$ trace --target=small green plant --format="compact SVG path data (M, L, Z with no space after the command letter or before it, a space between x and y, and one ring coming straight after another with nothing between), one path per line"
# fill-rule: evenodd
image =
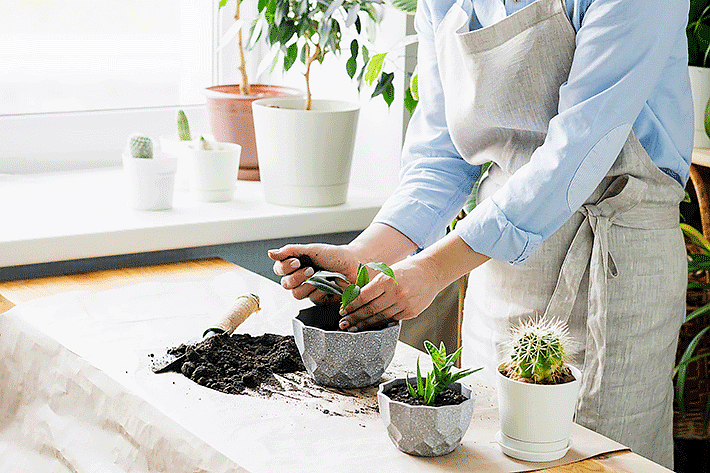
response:
M710 0L690 0L689 16L686 31L688 43L689 66L707 67L710 56Z
M685 389L688 365L710 356L710 352L696 354L704 336L710 331L710 303L694 310L686 316L685 322L688 323L695 320L705 320L703 327L693 336L675 368L673 374L676 379L676 399L681 413L686 413L685 396ZM693 254L688 253L688 270L689 274L701 271L710 272L710 244L703 234L693 227L682 222L680 225L686 239L697 247L701 252ZM707 282L693 282L688 283L687 290L708 290L710 286ZM705 408L704 425L706 428L710 420L710 397Z
M472 369L468 369L456 372L451 371L455 364L461 352L462 348L460 348L451 354L447 355L443 341L438 348L428 340L424 342L425 347L431 358L433 369L424 377L422 376L419 361L417 358L417 367L416 384L414 387L407 378L405 380L409 393L414 398L422 398L427 405L433 405L436 400L436 396L451 384L465 377L482 369L483 368Z
M531 381L536 384L557 384L567 372L565 364L570 361L570 351L572 347L572 341L568 333L567 324L557 319L547 319L536 317L522 322L511 329L511 337L507 360L503 366L508 377L515 379L523 379Z
M337 272L323 271L319 271L305 282L328 294L341 296L341 308L345 308L359 296L362 287L369 283L369 274L366 267L374 269L381 272L392 279L397 283L393 270L384 263L378 262L372 262L365 265L360 263L358 267L356 283L352 283L343 275ZM348 284L344 290L333 279L340 279Z
M177 124L178 132L180 140L185 141L191 141L191 135L188 120L186 115L183 110L179 110L177 116Z
M129 147L130 153L133 158L138 158L149 159L153 158L153 143L151 138L147 136L139 134L134 134L129 137Z

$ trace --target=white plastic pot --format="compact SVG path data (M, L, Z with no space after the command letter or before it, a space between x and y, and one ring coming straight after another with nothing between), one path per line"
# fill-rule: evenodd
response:
M205 150L198 147L197 142L193 140L192 151L188 161L188 173L190 192L198 201L209 202L219 202L230 201L234 198L241 151L241 146L233 143L212 143L219 148L211 150Z
M694 142L694 147L710 148L710 139L707 135L704 125L704 119L706 107L710 98L710 68L689 66L689 71L691 90L694 107L694 121L695 125Z
M568 365L576 379L572 382L554 385L544 385L525 383L513 380L498 372L496 376L498 381L498 393L500 430L495 437L504 453L514 458L529 461L552 461L563 457L571 446L570 434L581 381L581 372L573 366Z
M259 160L259 166L266 200L271 203L288 206L306 207L339 205L346 202L360 105L342 101L330 100L312 100L312 110L305 110L305 99L281 97L255 100L252 105L254 118L256 143Z
M123 167L127 182L132 208L139 210L164 210L172 208L173 200L175 177L177 166L177 157L157 156L151 159L134 158L124 153L123 158Z

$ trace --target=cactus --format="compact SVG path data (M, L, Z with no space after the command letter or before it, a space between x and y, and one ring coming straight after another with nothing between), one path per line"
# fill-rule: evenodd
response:
M129 146L130 152L132 157L137 158L141 158L148 159L153 158L153 144L151 138L140 134L132 134L129 139Z
M502 366L508 376L514 379L524 379L537 384L557 384L567 371L565 364L571 360L570 353L572 346L572 341L569 335L567 325L562 321L555 319L534 318L521 322L518 326L511 328L511 336L508 361Z
M177 121L178 132L180 140L185 141L191 141L191 135L188 120L186 115L183 110L178 110Z

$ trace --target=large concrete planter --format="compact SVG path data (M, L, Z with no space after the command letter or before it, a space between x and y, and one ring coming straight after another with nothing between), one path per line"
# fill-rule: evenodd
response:
M358 104L334 100L313 100L312 110L305 110L305 100L292 98L274 98L254 101L253 105L256 140L259 156L261 177L267 202L285 206L306 207L335 206L345 203L347 198L359 110Z
M462 403L457 405L436 406L412 405L390 399L386 393L389 388L406 383L402 377L381 384L377 394L380 416L384 423L391 440L399 450L412 455L428 457L445 455L453 451L460 443L463 436L467 430L472 418L475 400L475 395L471 388L459 382L450 385L468 399ZM411 378L409 383L416 383L416 379Z
M552 461L563 457L571 446L570 434L581 381L581 371L568 364L576 381L554 385L543 385L519 382L497 372L500 429L496 437L503 453L514 458L529 461Z
M252 104L255 100L268 97L278 97L282 96L303 97L303 92L297 89L282 86L259 84L250 84L250 95L243 95L239 84L208 86L206 93L210 122L213 135L217 141L240 144L242 148L238 176L238 180L247 180L256 181L260 180L259 162L256 148Z
M401 323L392 323L383 329L354 332L338 331L339 312L339 305L315 306L300 311L298 316L293 319L293 330L295 341L307 371L317 384L330 387L345 388L360 388L376 384L393 358L400 330Z

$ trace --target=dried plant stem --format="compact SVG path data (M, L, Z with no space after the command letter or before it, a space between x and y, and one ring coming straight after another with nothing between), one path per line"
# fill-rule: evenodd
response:
M242 33L241 28L238 33L238 48L239 52L240 60L239 70L241 74L241 90L242 94L246 95L250 95L250 86L247 75L245 61L245 55L244 50ZM236 21L240 21L240 6L241 2L240 0L236 0L236 6L235 13L234 17Z

